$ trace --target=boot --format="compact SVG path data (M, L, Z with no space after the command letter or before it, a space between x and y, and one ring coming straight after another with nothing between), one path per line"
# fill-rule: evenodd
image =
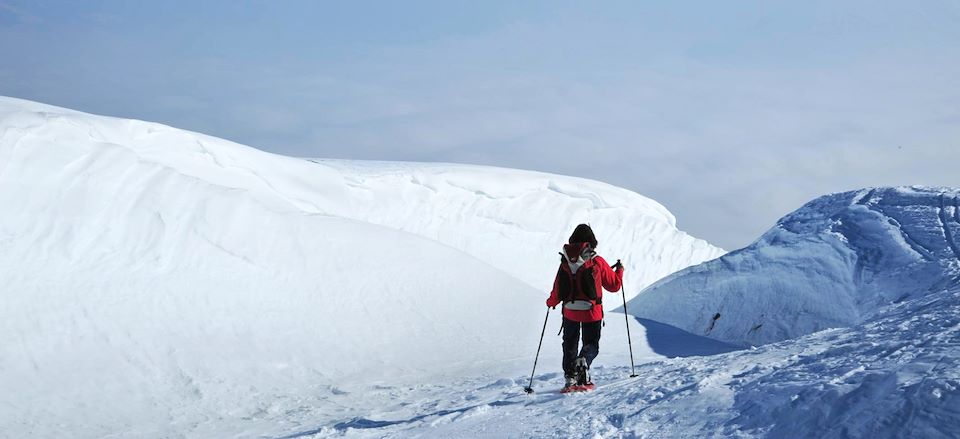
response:
M587 364L586 359L582 357L578 357L575 361L574 366L576 373L576 385L582 385L593 384L589 374L589 367Z

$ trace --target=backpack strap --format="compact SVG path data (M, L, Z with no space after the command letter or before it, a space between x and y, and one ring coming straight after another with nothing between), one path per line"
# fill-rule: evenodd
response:
M574 295L573 290L575 288L572 277L568 271L564 269L564 265L566 265L566 260L563 253L559 253L561 257L560 264L557 274L558 299L563 303L569 302Z
M596 280L592 260L582 267L577 276L579 293L587 299L597 304L601 304L602 302L599 297L596 287Z

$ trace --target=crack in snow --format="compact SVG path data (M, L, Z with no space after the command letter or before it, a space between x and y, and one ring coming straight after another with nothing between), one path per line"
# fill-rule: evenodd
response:
M887 223L896 228L910 248L919 255L926 261L932 261L935 259L932 251L926 248L907 232L898 220L884 212L882 208L873 204L861 204L861 205L881 215L886 219Z

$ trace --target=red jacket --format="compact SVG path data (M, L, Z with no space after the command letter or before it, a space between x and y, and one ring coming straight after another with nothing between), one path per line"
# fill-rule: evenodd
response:
M601 256L595 256L593 259L597 296L601 301L604 289L611 292L617 292L621 289L623 272L622 267L615 272ZM595 322L603 319L603 314L602 305L595 305L591 310L575 310L563 309L562 313L565 318L579 322ZM558 294L558 281L556 277L549 297L546 302L548 307L554 307L561 303Z

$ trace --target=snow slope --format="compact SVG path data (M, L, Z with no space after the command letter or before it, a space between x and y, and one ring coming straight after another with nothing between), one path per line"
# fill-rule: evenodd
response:
M274 155L218 139L150 123L96 116L10 98L0 98L0 332L6 336L0 350L0 437L74 437L261 436L294 418L323 418L356 411L396 386L496 370L514 372L527 367L539 334L545 294L556 265L555 252L577 221L589 221L597 228L603 255L627 258L636 289L675 269L714 257L723 251L676 230L673 217L656 203L631 192L587 180L538 173L472 166L310 161Z
M276 421L289 411L321 409L325 398L338 392L336 382L375 377L401 381L406 376L481 369L478 361L462 356L465 351L490 362L527 355L538 323L518 320L516 313L502 312L506 301L518 310L542 309L542 293L457 250L417 236L353 220L307 213L267 190L242 190L228 184L231 175L213 168L209 180L187 175L180 169L147 159L125 145L92 139L82 117L49 115L41 112L5 112L0 145L0 276L2 287L0 331L6 338L0 349L0 437L48 437L66 433L78 437L153 437L181 433L228 435L245 430L252 419ZM472 329L491 324L529 335L517 337L526 345L508 345Z
M549 373L538 376L535 395L523 395L524 378L451 383L448 387L412 390L399 398L409 402L337 422L317 423L311 429L279 431L276 437L406 438L411 437L542 438L691 438L695 437L840 438L955 438L960 430L960 286L956 285L884 308L861 325L828 330L786 341L718 355L662 359L644 353L635 378L629 378L630 367L604 367L594 373L599 386L592 394L558 395L562 377ZM655 339L641 330L636 339ZM698 337L686 334L688 341Z
M679 272L655 283L630 302L629 309L635 315L670 324L695 333L734 343L756 345L800 336L824 329L854 325L872 316L885 305L904 301L942 289L960 279L960 190L949 188L899 187L866 189L825 196L812 201L779 221L776 226L751 245L714 260Z
M749 248L684 271L653 286L651 291L676 282L688 289L672 289L672 303L696 306L695 287L754 296L735 304L726 301L726 319L759 311L802 322L839 309L855 321L759 347L740 350L656 321L637 318L631 322L638 359L637 377L633 379L619 340L602 349L604 363L592 373L600 387L590 394L560 395L561 375L548 371L537 376L534 396L524 395L525 375L517 374L507 379L467 380L427 389L411 389L364 415L321 420L308 428L279 430L277 437L387 437L550 437L631 437L650 438L705 437L834 438L955 438L960 430L960 280L951 238L957 231L956 189L918 188L882 188L832 195L817 199L787 217ZM769 291L731 290L731 286L762 286L760 279L781 287L771 299L756 297ZM619 320L610 319L604 333L616 336L625 330ZM650 291L641 293L632 303L641 302ZM720 316L713 330L723 333Z

